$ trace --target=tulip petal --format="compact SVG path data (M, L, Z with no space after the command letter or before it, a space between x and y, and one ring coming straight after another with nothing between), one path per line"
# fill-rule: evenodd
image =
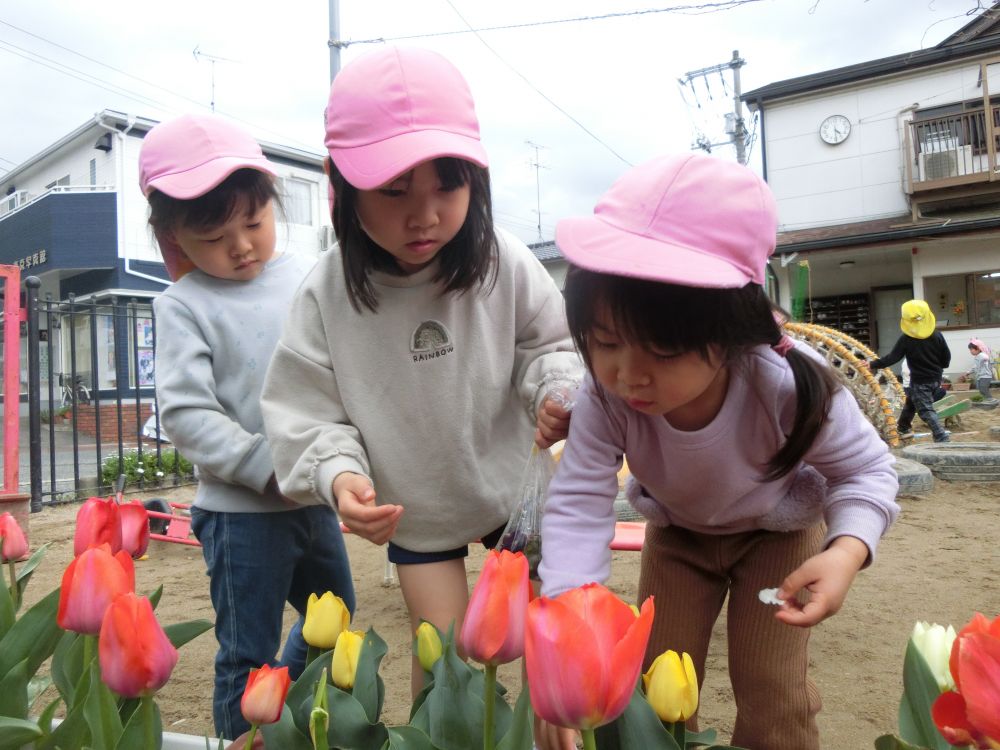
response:
M178 659L178 654L156 619L149 599L127 592L117 597L108 608L101 627L98 647L102 678L111 690L125 697L134 698L154 693L167 682Z
M595 583L589 583L561 594L557 599L573 609L593 629L594 646L600 650L600 658L607 664L612 657L612 650L621 637L636 620L636 616L629 607L605 587Z
M241 712L248 723L261 725L274 723L279 720L291 682L288 672L288 667L273 668L265 664L259 669L251 671L241 700Z
M122 552L113 556L107 543L87 550L70 562L63 574L57 618L57 624L63 629L85 634L95 635L99 633L105 613L112 602L117 596L134 590L134 568L130 557Z
M6 512L0 515L0 558L3 562L16 561L21 559L27 554L29 547L27 540L21 528L14 517L10 513Z
M983 735L995 740L1000 740L1000 640L985 633L972 633L963 638L959 654L959 670L962 680L962 693L966 706L966 714L970 723Z
M640 615L637 619L623 602L630 622L624 636L619 636L612 650L610 665L611 681L609 685L605 710L607 716L614 718L624 711L631 697L640 674L643 659L648 643L654 616L653 598L647 598L640 610Z
M509 617L509 597L505 579L501 571L500 555L495 551L490 551L487 557L470 599L459 636L459 641L464 652L470 658L483 664L491 662L504 643L507 636Z
M978 744L975 737L977 732L968 721L965 702L962 696L957 692L949 691L938 696L931 709L932 718L939 732L951 745L959 747Z

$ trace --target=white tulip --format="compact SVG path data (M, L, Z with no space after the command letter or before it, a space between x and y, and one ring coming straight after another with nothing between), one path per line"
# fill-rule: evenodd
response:
M941 692L955 689L955 684L950 669L949 662L953 643L957 634L951 625L946 627L936 624L919 621L915 625L911 639L931 670Z

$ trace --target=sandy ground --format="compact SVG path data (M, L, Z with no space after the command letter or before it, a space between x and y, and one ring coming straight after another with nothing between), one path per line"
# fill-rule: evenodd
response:
M899 499L903 510L899 520L884 540L874 566L860 574L841 613L816 627L811 642L812 675L823 695L824 707L819 720L824 749L841 750L871 748L877 735L895 730L904 646L916 619L961 626L978 610L992 617L1000 612L1000 556L995 542L1000 536L1000 483L948 482L936 480L932 493ZM347 537L358 599L355 629L374 627L390 646L381 671L387 687L384 718L390 724L405 722L409 706L410 635L399 588L384 585L385 551L357 538ZM137 563L137 589L148 593L162 583L166 589L157 612L164 623L194 618L213 618L200 548L153 541L147 559ZM159 698L166 730L196 734L212 733L210 702L215 641L210 631L183 647L175 672ZM31 543L54 542L28 590L32 601L55 587L72 554L72 530L77 505L52 507L30 517ZM726 670L725 619L717 624L702 700L702 725L716 727L725 740L733 725L734 711ZM634 600L639 568L638 553L615 553L611 586L626 602ZM989 440L988 427L1000 423L1000 410L967 412L953 439L964 441ZM516 694L519 683L516 668L501 669L501 680ZM470 585L475 581L484 557L479 550L469 558ZM190 489L175 491L176 499L190 498Z

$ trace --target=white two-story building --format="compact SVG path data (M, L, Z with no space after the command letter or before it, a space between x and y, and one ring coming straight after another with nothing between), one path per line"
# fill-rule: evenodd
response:
M966 345L973 335L1000 351L1000 3L934 47L774 83L743 94L743 101L758 114L764 176L777 196L780 223L778 249L770 265L777 276L780 302L798 318L839 328L884 354L899 336L899 304L913 297L928 301L953 352L952 375L972 366Z

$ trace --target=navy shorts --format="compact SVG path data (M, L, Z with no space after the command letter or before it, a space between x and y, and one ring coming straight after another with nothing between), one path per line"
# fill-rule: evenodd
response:
M399 565L432 563L467 557L469 553L468 544L454 549L437 552L416 552L401 547L390 541L388 545L388 558L390 562ZM488 550L494 548L500 539L506 524L482 537L480 541L484 548Z

